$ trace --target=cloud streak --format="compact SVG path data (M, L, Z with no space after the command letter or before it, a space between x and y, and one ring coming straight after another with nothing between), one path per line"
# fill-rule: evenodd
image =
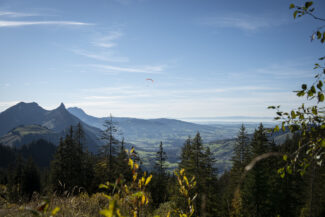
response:
M15 18L16 17L27 17L34 16L38 16L38 14L28 13L24 13L9 11L0 11L0 16L11 17Z
M0 20L0 28L9 27L18 27L27 26L46 25L50 25L67 26L80 26L93 25L93 24L81 22L69 21L16 21Z
M126 57L121 57L113 55L113 53L111 52L101 52L93 53L85 50L77 49L73 49L75 50L71 50L76 54L79 55L93 59L102 61L113 62L127 62L130 60Z
M99 38L95 40L92 44L98 47L107 48L111 48L117 46L117 43L113 42L116 40L122 37L123 35L123 33L119 31L110 31L106 36L102 37Z
M158 74L164 71L165 67L164 65L160 65L152 66L154 65L140 66L124 67L108 65L94 64L93 65L89 65L91 66L101 70L105 72L112 73L120 73L124 72L133 73L137 73L154 74Z
M246 15L247 14L232 14L234 15L219 16L207 17L199 19L198 18L198 23L201 25L214 27L219 28L233 28L242 30L247 31L255 31L259 29L264 28L270 27L282 24L283 22L282 20L276 19L268 19L268 18L264 16L262 17Z

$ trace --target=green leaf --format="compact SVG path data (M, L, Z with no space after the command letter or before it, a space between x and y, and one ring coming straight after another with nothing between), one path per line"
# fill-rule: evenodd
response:
M317 39L320 39L322 34L321 33L320 31L317 31L316 36L317 34Z
M317 85L317 88L320 90L322 90L323 83L320 79Z
M296 117L296 115L295 110L294 112L292 109L291 114L292 119L295 119Z
M325 148L325 139L322 139L321 144L322 147Z
M297 91L297 96L300 97L305 95L305 92L303 91L299 91L298 93Z
M320 92L318 92L318 100L319 102L323 102L324 100L324 94Z
M275 109L275 106L269 106L266 108L271 109Z
M291 9L295 7L295 5L294 4L290 4L289 9Z
M292 169L290 165L288 165L287 168L287 172L290 174L292 174Z
M302 84L302 87L300 87L304 90L308 89L307 88L307 85L306 84Z
M312 113L315 115L317 115L318 112L316 106L315 106L313 107L312 108Z
M279 130L279 126L277 124L274 129L274 132L278 132Z
M296 18L298 11L296 10L293 14L294 19L296 19Z
M287 155L285 155L287 154L283 155L283 160L286 161L287 161Z
M308 9L313 3L311 0L310 2L306 2L305 5L306 8Z
M317 92L316 91L314 84L310 89L311 90L313 94Z

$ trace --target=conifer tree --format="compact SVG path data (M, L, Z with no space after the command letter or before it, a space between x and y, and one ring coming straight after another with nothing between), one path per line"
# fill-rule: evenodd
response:
M85 178L90 174L86 174L85 167L85 156L82 147L81 139L79 140L75 138L81 138L78 134L74 134L73 128L71 125L69 132L66 136L64 140L61 137L60 142L58 147L53 160L51 164L51 181L53 190L60 194L66 191L70 193L77 193L72 191L76 188L81 187L85 187L85 184L91 182ZM77 129L77 131L81 132L82 128ZM90 169L88 164L87 168ZM86 172L91 172L90 170Z
M217 185L218 178L217 180L218 171L214 164L215 164L216 160L211 152L209 147L207 147L205 151L203 164L204 166L205 179L204 184L204 191L206 192L204 200L202 202L204 206L200 208L204 208L202 211L205 216L209 216L213 217L217 215L218 209L217 210L217 205L220 201L220 199L218 195L217 196L218 190L218 183Z
M22 183L23 175L24 163L22 158L20 154L16 159L15 163L12 167L10 176L9 177L9 182L8 186L9 192L9 198L10 200L15 202L19 200L21 198L22 194Z
M107 159L107 163L108 169L112 173L113 157L114 156L116 151L116 147L119 143L120 142L116 139L116 135L118 132L118 130L116 126L117 123L114 122L113 119L112 115L110 113L110 117L105 121L104 126L105 128L102 135L102 139L106 142L106 144L102 146L103 150L103 154L105 159Z
M34 191L40 193L41 187L40 178L40 174L38 169L34 162L30 157L29 159L24 167L22 174L22 183L21 181L22 194L29 199L30 199Z
M206 215L211 214L213 204L206 202L211 199L213 195L209 193L211 193L217 189L212 190L212 186L216 187L215 180L216 182L216 171L213 165L214 160L211 153L209 149L205 149L202 142L202 140L199 131L193 139L187 139L182 149L181 158L179 168L184 168L189 176L195 176L197 182L196 186L194 190L198 193L198 195L194 203L195 207L195 215L200 216L201 214Z
M156 153L154 169L155 172L161 177L165 176L166 172L166 168L165 164L166 164L167 157L166 153L163 148L163 144L164 143L160 142L159 149Z
M188 171L190 166L191 165L189 165L192 153L192 142L190 136L189 136L187 140L185 142L181 150L181 154L180 159L179 168L183 168Z
M257 163L251 171L247 174L242 191L243 197L243 206L246 207L247 212L246 215L251 216L258 217L267 216L270 207L268 203L270 202L268 197L269 191L269 187L268 183L269 179L269 172L268 174L269 168L266 160ZM268 139L266 135L265 130L262 124L260 124L259 129L255 130L253 138L250 144L250 154L252 159L260 155L269 151Z
M160 142L158 151L156 153L154 165L154 171L153 169L154 175L152 181L150 185L150 190L153 200L153 202L154 206L158 207L159 205L160 204L167 201L168 197L167 185L168 183L168 175L166 172L166 166L165 166L167 158L166 152L164 151L162 142Z
M238 168L242 168L248 163L249 153L249 146L248 148L249 143L249 139L244 124L242 124L242 125L237 136L235 145L234 150L234 154L232 158L233 166L233 167Z
M122 174L122 179L123 177L126 181L130 181L131 179L131 171L128 165L128 156L125 149L125 144L124 137L121 142L121 144L119 152L116 159L116 164L115 169L116 167L116 171L115 173L121 176Z

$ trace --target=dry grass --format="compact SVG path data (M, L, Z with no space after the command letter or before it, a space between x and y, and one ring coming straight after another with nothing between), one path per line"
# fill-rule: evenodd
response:
M48 198L39 198L38 196L34 196L34 197L29 203L21 205L7 203L2 205L2 208L0 208L0 216L14 217L18 217L27 216L25 217L34 216L38 216L33 214L33 211L37 211L44 201L48 201L49 205L46 212L43 211L41 216L51 216L51 211L57 207L60 207L60 211L54 216L65 217L95 217L100 216L99 211L108 205L108 200L104 197L102 193L97 193L91 196L85 193L83 193L78 196L62 197L58 197L54 195Z

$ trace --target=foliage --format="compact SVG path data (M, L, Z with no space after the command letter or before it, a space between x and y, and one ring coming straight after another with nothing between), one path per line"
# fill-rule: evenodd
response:
M185 209L177 208L176 209L171 212L173 212L179 215L179 217L190 217L194 215L195 210L195 206L194 201L195 201L197 197L197 193L195 192L195 188L197 183L194 176L189 180L186 175L185 169L181 169L179 172L175 171L174 173L177 178L179 192L185 201L186 204ZM170 214L169 212L168 217Z
M162 141L160 142L158 151L156 153L153 171L153 178L151 184L149 185L149 189L152 197L152 201L154 206L157 207L162 203L166 202L168 198L168 190L167 190L169 179L169 175L167 174L166 167L167 154L164 150Z
M116 145L120 143L119 142L116 137L116 135L118 132L118 130L116 126L117 123L113 122L113 118L111 114L110 115L109 119L106 120L104 124L104 128L105 128L102 135L102 138L100 138L106 142L106 144L102 146L103 151L102 149L103 155L106 159L107 157L107 163L109 171L110 172L112 171L113 157L113 156L115 153Z
M101 210L99 213L107 217L118 216L122 216L122 210L126 210L128 213L132 213L134 217L139 217L142 211L143 211L143 207L148 205L150 195L146 192L146 188L152 179L152 175L148 176L144 173L140 178L140 174L138 173L139 165L132 159L134 154L134 148L129 153L129 166L132 171L132 181L128 186L121 177L117 179L114 184L108 182L105 184L101 184L99 187L103 189L107 189L110 194L103 194L108 198L109 202L108 208Z
M324 95L324 89L323 89L325 70L325 65L320 63L316 63L314 69L320 70L322 71L315 75L315 80L311 85L303 84L301 85L301 89L295 92L298 97L305 97L307 102L295 109L293 109L289 112L284 112L280 110L280 106L271 106L268 108L277 110L275 120L281 120L281 127L284 132L288 128L293 133L298 133L301 135L298 148L289 154L283 157L284 161L288 162L288 166L280 171L280 175L284 177L285 172L291 174L293 169L297 169L302 176L311 164L315 163L320 166L322 165L324 159L325 137L325 118ZM313 1L306 1L303 7L292 4L290 5L290 9L294 9L293 17L296 18L308 15L319 21L325 22L325 19L318 17L314 14ZM325 31L321 32L325 26L321 26L312 33L311 40L318 40L323 44L325 41ZM280 130L280 126L276 126L274 130L275 132ZM300 156L304 154L306 152L306 157L301 159ZM322 57L318 59L324 62L325 57Z
M67 192L74 193L74 190L82 188L89 187L92 178L91 175L93 174L92 167L89 163L90 157L89 159L88 153L83 151L83 147L81 141L81 135L82 128L78 127L75 136L73 128L71 125L69 133L66 136L64 140L61 137L60 143L57 149L53 160L51 163L51 171L50 175L52 187L55 192L59 194L64 194Z

